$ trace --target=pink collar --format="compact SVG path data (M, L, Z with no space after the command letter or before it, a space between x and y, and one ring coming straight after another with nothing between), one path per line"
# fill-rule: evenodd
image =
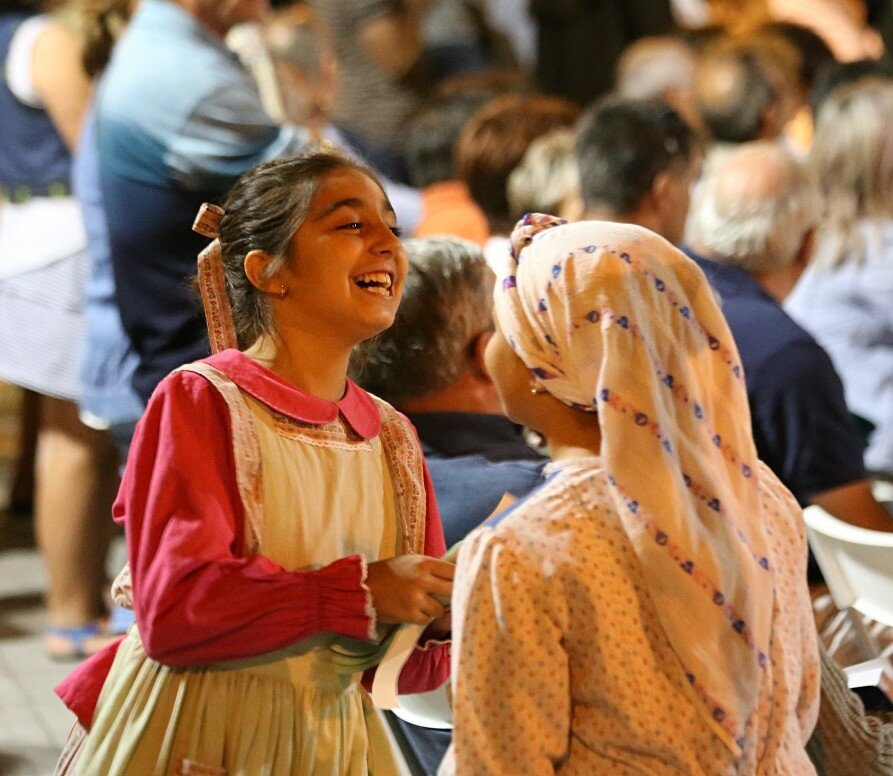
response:
M303 422L319 425L334 421L340 413L356 433L365 439L375 438L382 428L380 415L369 394L348 378L344 397L335 403L315 396L293 385L238 350L228 349L203 360L225 374L244 391L276 411Z

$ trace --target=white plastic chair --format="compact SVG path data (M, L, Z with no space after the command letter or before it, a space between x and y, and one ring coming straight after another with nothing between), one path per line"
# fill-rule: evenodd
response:
M838 609L848 611L857 638L866 660L880 655L865 629L857 612L885 625L893 627L893 534L860 528L837 519L818 506L812 505L803 510L810 545L824 576L831 596Z

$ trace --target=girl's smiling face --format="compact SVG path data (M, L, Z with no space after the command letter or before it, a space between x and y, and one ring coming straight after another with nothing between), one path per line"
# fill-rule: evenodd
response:
M306 217L289 245L286 264L276 274L276 280L288 290L285 298L273 300L273 313L277 328L283 335L290 326L320 337L332 338L351 347L389 327L394 321L407 270L407 258L401 243L393 209L378 183L360 170L346 168L326 174L320 181Z

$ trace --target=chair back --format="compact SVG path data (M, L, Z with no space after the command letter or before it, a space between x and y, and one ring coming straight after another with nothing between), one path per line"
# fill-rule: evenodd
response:
M818 506L812 505L804 510L810 545L822 571L835 605L842 610L851 608L884 625L893 626L893 534L860 528L837 519Z

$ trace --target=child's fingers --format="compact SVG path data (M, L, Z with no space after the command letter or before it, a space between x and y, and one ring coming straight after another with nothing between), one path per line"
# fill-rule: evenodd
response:
M453 586L452 581L442 579L432 578L430 582L425 585L426 592L430 595L437 595L448 599L451 595Z
M455 564L439 559L431 559L428 566L428 569L432 576L442 579L452 580L454 578L455 570Z

